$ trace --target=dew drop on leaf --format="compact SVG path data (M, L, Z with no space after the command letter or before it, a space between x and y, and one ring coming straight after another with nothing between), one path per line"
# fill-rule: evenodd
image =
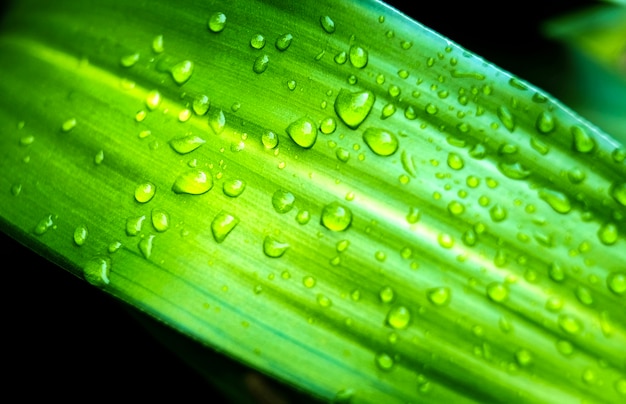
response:
M67 133L68 132L72 130L77 124L77 122L76 118L71 118L65 121L64 121L61 127L62 131Z
M193 72L194 68L194 63L189 60L185 60L171 67L170 72L175 82L180 85L184 84L185 82L189 80Z
M622 271L616 271L609 274L607 278L607 285L610 291L620 296L626 295L626 272Z
M587 153L593 150L595 146L595 142L591 136L580 126L572 126L571 131L573 139L573 144L576 151L583 153Z
M195 150L205 143L205 140L198 136L194 135L186 135L188 136L179 137L171 140L169 143L173 150L180 154L186 154L191 152Z
M286 131L290 137L295 143L304 148L310 148L314 145L317 138L317 131L318 131L316 123L308 116L304 116L292 122L286 129Z
M102 256L96 256L88 260L83 267L83 276L86 281L97 287L104 287L110 283L109 276L111 268L111 262L110 258Z
M44 216L37 224L34 229L34 234L40 236L46 233L49 229L54 227L54 218L52 214L47 214L49 215Z
M277 38L276 43L275 41L275 46L280 52L287 50L290 46L292 42L293 38L292 34L288 33L286 33Z
M571 203L567 195L563 193L556 191L548 189L541 189L539 192L539 197L549 204L556 212L563 214L570 212L572 208Z
M170 220L169 215L166 210L160 209L153 209L151 213L151 220L153 226L157 232L164 232L169 229L169 224Z
M217 243L222 243L226 238L239 223L239 219L233 215L226 212L222 211L216 215L211 224L211 230L214 238Z
M192 108L196 115L201 116L205 115L208 111L210 107L210 100L208 96L201 94L195 97L193 101Z
M154 196L156 192L156 186L150 182L147 182L140 184L136 187L134 195L136 201L140 203L146 203L150 201Z
M603 224L598 231L598 237L601 242L606 245L612 245L616 243L618 239L619 234L617 224L610 222L606 222L608 223Z
M495 222L500 222L506 219L507 215L507 213L506 209L499 204L495 204L489 211L491 219Z
M287 250L291 246L287 243L279 240L271 236L266 236L263 243L263 250L265 255L271 258L278 258L282 256Z
M158 35L153 39L152 44L152 49L155 53L159 54L163 52L164 50L164 46L163 35Z
M153 248L154 240L155 236L154 235L150 235L148 236L143 238L139 241L138 246L139 249L145 259L149 259L151 257Z
M352 45L349 50L349 60L351 64L355 67L360 69L365 67L368 62L368 53L365 49L360 46L356 45Z
M436 288L432 288L427 291L427 296L429 301L436 306L443 306L449 303L451 299L451 290L447 287L438 287Z
M186 194L199 195L208 192L213 186L213 179L211 175L202 170L193 169L179 175L172 186L172 191L178 194Z
M279 142L279 138L278 137L274 132L270 131L265 131L262 136L261 139L263 146L267 149L272 149L276 148Z
M262 34L258 33L254 35L253 35L251 39L250 40L250 46L255 49L259 50L263 48L264 47L266 43L266 39L265 38Z
M258 74L260 74L266 71L268 67L269 63L269 56L266 54L262 54L264 55L259 55L255 60L253 64L253 71Z
M322 27L326 32L331 34L335 32L335 24L333 20L328 16L327 15L325 16L321 16L320 19L320 23Z
M75 230L73 236L74 241L77 246L81 246L85 243L88 236L88 230L86 226L84 225L80 225L75 228Z
M211 109L208 115L208 122L210 127L215 134L219 135L224 131L226 123L226 119L222 109L218 108L216 109Z
M553 114L547 111L542 111L538 116L536 122L536 128L538 132L545 135L550 133L555 130L556 124L556 119Z
M387 315L386 321L388 325L395 329L405 329L409 324L411 320L411 313L409 309L405 306L393 306L389 311Z
M352 221L352 213L350 209L343 205L337 202L333 202L328 204L323 208L321 216L321 224L328 229L332 231L344 231L349 227Z
M497 115L500 120L505 127L510 132L514 131L516 125L514 116L508 108L504 106L500 106L497 110Z
M375 358L375 362L378 368L383 371L390 371L394 367L395 363L394 359L388 354L386 353L378 353Z
M581 321L571 315L562 314L558 318L558 324L561 329L565 332L572 335L578 334L582 330L582 326Z
M613 185L611 190L611 194L616 201L621 205L626 207L626 182L622 182L624 183L617 183Z
M128 236L134 236L138 235L141 231L143 223L147 216L143 215L142 216L132 217L127 218L126 222L125 231Z
M399 143L396 135L384 129L378 128L368 128L363 133L363 140L374 153L380 156L389 156L395 153L398 149Z
M245 189L246 185L245 181L238 179L233 179L224 182L223 186L223 190L224 194L230 197L237 197L241 195Z
M374 104L375 98L374 94L370 91L363 91L351 92L345 89L341 89L338 94L335 100L334 107L335 111L340 119L350 128L355 129L363 122L370 112Z
M226 23L226 15L222 12L215 12L209 16L208 23L207 23L209 30L215 33L218 33L224 30Z
M283 214L291 211L294 206L295 200L295 196L290 192L282 189L278 189L280 190L275 191L272 197L272 205L276 212Z

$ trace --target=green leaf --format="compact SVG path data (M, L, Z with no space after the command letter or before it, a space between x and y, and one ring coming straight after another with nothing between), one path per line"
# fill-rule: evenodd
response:
M626 178L624 146L546 94L379 2L286 1L218 3L105 1L95 4L30 0L14 4L6 16L0 38L0 89L1 169L0 214L2 230L86 281L185 335L319 399L356 402L617 401L626 394L626 319L624 315Z

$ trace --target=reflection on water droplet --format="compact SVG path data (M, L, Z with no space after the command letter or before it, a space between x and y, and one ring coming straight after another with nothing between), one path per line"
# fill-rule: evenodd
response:
M451 290L447 287L439 287L435 288L432 288L427 291L427 296L429 301L433 304L437 306L443 306L449 303L451 299Z
M274 132L270 131L266 131L262 136L261 140L263 145L266 149L272 149L276 148L279 142L279 138L278 137Z
M504 106L500 106L497 110L497 115L500 120L505 127L510 131L508 132L513 132L515 128L516 124L514 116L508 108Z
M317 125L309 116L304 116L292 122L286 129L287 132L290 137L295 143L304 148L310 148L314 145L317 138Z
M375 102L375 95L370 91L363 91L351 92L345 89L339 90L339 92L335 100L334 107L335 111L341 120L350 128L355 129L364 121L370 112Z
M393 154L398 150L399 144L398 139L396 135L384 129L378 128L368 128L363 133L363 140L374 153L380 156L389 156Z
M259 50L263 48L264 47L266 42L265 38L262 34L258 33L257 32L250 40L250 46L255 49Z
M237 197L242 194L245 189L246 185L245 181L238 179L233 179L224 182L223 186L223 190L224 194L230 197Z
M449 167L455 170L459 170L463 168L464 167L464 163L463 158L458 154L452 152L448 154L447 163Z
M85 243L88 236L88 230L86 226L84 225L81 225L77 226L74 232L73 237L74 241L77 246L81 246Z
M598 231L598 237L601 242L606 245L612 245L616 243L618 239L619 235L618 228L616 224L611 222L608 222L602 225Z
M409 324L411 320L411 312L407 307L403 306L395 306L390 309L387 315L386 321L388 325L395 329L405 329Z
M142 203L146 203L150 201L154 196L156 192L156 186L148 181L144 183L140 184L136 187L134 195L137 202Z
M321 224L328 229L332 231L344 231L349 227L352 221L352 213L350 209L337 202L332 202L325 206L322 211L321 220Z
M547 111L542 111L538 116L536 122L536 128L540 134L548 134L555 130L556 124L556 119L553 114Z
M495 204L489 211L491 219L495 222L500 222L506 219L507 215L507 213L506 209L499 204Z
M221 32L225 28L226 20L226 15L222 12L214 12L209 18L207 23L209 30L215 33Z
M238 218L226 212L222 211L217 214L211 224L211 228L213 236L216 242L222 243L237 225L239 222Z
M169 214L165 210L161 209L153 209L151 215L151 220L154 227L156 231L161 232L165 232L169 227Z
M172 186L172 191L178 194L186 194L199 195L208 192L213 186L213 180L212 176L204 171L196 169L193 169L179 175Z
M332 134L336 129L336 122L334 118L332 117L326 117L320 124L320 131L325 134Z
M194 135L185 136L173 139L169 142L170 146L179 154L186 154L192 152L205 143L205 140L198 136Z
M110 258L102 256L96 256L87 261L83 267L83 275L86 281L97 287L104 287L110 283L109 276L111 268L111 262Z

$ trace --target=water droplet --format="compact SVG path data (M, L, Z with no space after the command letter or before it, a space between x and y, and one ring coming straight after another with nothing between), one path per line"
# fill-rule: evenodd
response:
M46 233L49 229L54 227L55 226L54 222L54 218L52 214L51 214L44 216L37 224L34 229L34 234L40 236Z
M595 143L593 139L582 127L578 126L572 126L571 129L573 140L574 147L578 152L585 153L592 151L595 146Z
M506 209L499 204L495 204L489 211L491 219L495 222L500 222L506 219L507 215L507 213Z
M546 304L545 306L547 310L554 312L556 312L562 309L564 304L564 300L561 297L557 296L552 296L547 299Z
M621 378L615 382L615 388L619 395L626 396L626 378Z
M295 143L304 148L311 148L315 144L317 137L317 125L311 118L304 116L292 122L286 129L287 132L290 137Z
M170 70L172 77L177 84L181 85L190 79L194 69L194 63L189 60L186 60L174 65Z
M438 287L436 288L432 288L427 291L427 297L431 303L437 306L443 306L449 303L451 299L451 290L447 287Z
M269 56L266 54L262 54L264 55L259 55L255 60L254 64L253 65L253 71L258 74L265 72L269 64Z
M413 224L417 223L420 219L421 215L421 213L419 209L415 207L410 207L408 215L407 213L406 219L409 224Z
M594 300L590 290L586 287L578 285L575 292L576 296L580 302L586 305L592 305Z
M77 246L81 246L85 243L88 236L88 230L86 226L84 225L81 225L77 226L74 232L73 237L74 241Z
M18 184L20 183L12 185L11 190L11 194L14 196L18 196L21 192L22 188L22 184Z
M438 109L434 104L430 103L428 103L425 107L425 112L429 114L430 115L434 115L438 113Z
M151 215L151 220L153 226L157 232L165 232L169 227L169 214L165 210L161 209L153 209Z
M291 44L293 37L290 33L286 33L277 38L276 43L275 41L275 46L280 52L287 50Z
M233 179L224 182L223 186L223 190L224 194L230 197L237 197L242 194L246 186L245 181L238 179Z
M111 268L111 262L110 258L101 256L96 256L87 261L83 267L83 275L85 280L96 287L104 287L110 283L109 276Z
M491 282L487 287L487 295L491 300L495 302L500 303L504 301L508 298L509 292L507 286L501 283L495 282Z
M452 152L448 154L447 163L449 167L455 170L459 170L463 168L464 166L464 162L462 158L459 154Z
M300 210L299 210L296 216L296 221L301 225L307 224L310 220L311 219L311 215L309 211L304 209Z
M556 342L556 347L559 352L560 353L565 356L569 356L570 355L574 352L574 348L570 341L564 340L560 340Z
M384 286L379 292L379 297L382 303L390 303L394 301L395 299L395 294L394 290L390 287L388 286Z
M321 224L328 229L332 231L344 231L349 227L352 221L352 213L350 209L337 202L332 202L325 206L322 211L321 220Z
M140 58L140 54L138 53L135 53L131 54L125 55L120 58L120 63L122 67L130 67L136 64Z
M349 50L349 58L350 62L354 67L359 68L363 68L367 65L368 61L368 53L365 49L360 46L356 45L352 45Z
M334 60L336 63L341 65L345 63L346 62L348 57L346 52L345 51L341 51L335 55Z
M221 134L224 130L226 123L226 119L222 109L218 108L216 109L211 109L208 115L208 122L210 127L216 135Z
M386 321L388 325L395 329L405 329L409 324L411 320L411 312L407 307L403 306L395 306L390 309L387 315Z
M199 195L208 192L213 186L213 180L212 176L204 171L196 169L192 169L178 176L172 187L172 191L178 194L186 194Z
M451 214L456 216L462 214L465 210L465 206L461 203L457 201L451 201L448 205L448 210Z
M563 314L558 317L558 324L561 329L565 332L572 335L578 334L582 329L582 325L580 321L576 318L570 315Z
M548 271L550 277L553 281L558 282L562 282L565 278L565 271L558 263L554 262L550 264Z
M286 213L290 211L294 206L295 200L295 196L291 192L284 190L280 189L275 191L272 197L272 204L277 213Z
M310 276L305 276L303 279L303 285L307 288L313 288L316 284L316 280L314 277Z
M617 183L612 186L611 190L611 194L614 199L621 205L626 207L626 182L622 182L624 183Z
M454 245L454 239L450 234L446 233L440 233L437 238L439 245L444 248L448 249L453 247Z
M196 115L201 116L205 115L208 111L210 107L210 100L208 96L200 94L195 97L193 101L192 108Z
M214 238L217 243L222 243L237 225L239 222L238 218L226 212L222 211L216 215L211 224L211 230Z
M553 114L547 111L542 111L538 116L536 122L536 129L542 134L548 134L555 130L556 124L556 119Z
M327 134L332 134L336 129L336 122L334 118L332 117L326 117L320 124L320 129L322 133Z
M342 162L346 162L348 161L350 157L350 151L342 147L340 147L336 149L336 153L335 153L338 160L339 160Z
M515 359L518 364L523 367L526 367L532 364L533 360L533 356L532 355L528 350L524 349L519 349L515 354Z
M539 197L545 201L558 213L565 214L571 211L572 207L569 198L564 194L560 192L552 190L547 189L543 189L539 191Z
M511 163L501 162L498 165L499 170L506 176L509 178L518 180L525 179L530 176L531 172L524 167L523 165L518 162Z
M266 149L272 149L276 148L279 142L279 138L278 137L274 132L270 131L266 131L262 136L261 140L263 145Z
M158 54L163 52L164 48L163 35L158 35L153 39L152 44L152 50L156 53Z
M577 167L574 168L570 170L567 173L569 181L575 184L578 184L582 182L586 179L586 176L585 172L581 169Z
M61 130L66 133L70 131L77 125L77 121L76 118L71 118L62 123Z
M250 40L250 46L255 49L259 50L261 49L265 46L266 42L265 38L262 34L258 33L257 32Z
M342 389L337 392L333 398L331 402L334 404L347 404L351 403L353 399L355 394L355 390L350 388L345 388L347 389Z
M393 115L396 111L396 108L394 104L390 103L384 106L381 113L381 117L382 119L386 119Z
M618 295L626 295L626 272L620 271L616 271L609 274L607 278L607 285L609 289L614 293Z
M363 140L374 153L380 156L390 156L396 152L399 146L397 137L392 133L384 129L376 128L368 128L363 133Z
M156 192L156 186L148 181L144 183L140 184L136 187L134 195L137 202L142 203L146 203L150 201L154 196Z
M189 135L173 139L169 142L171 147L179 154L186 154L192 152L205 143L205 140L195 135Z
M616 243L618 239L619 234L618 232L618 228L616 224L611 222L608 222L601 226L598 232L598 237L601 242L606 245L612 245Z
M280 241L272 236L266 236L263 243L263 250L265 255L271 258L278 258L285 254L290 246L288 243Z
M141 239L138 244L138 247L145 259L149 259L151 256L153 248L154 240L155 236L154 235L150 235L146 237Z
M142 225L146 217L145 215L141 215L143 216L133 217L127 218L125 231L128 236L134 236L138 235L141 231Z
M214 12L209 18L207 23L209 30L215 33L221 32L225 28L226 20L226 15L222 12Z
M335 101L334 106L335 111L341 120L350 128L355 129L363 122L370 112L374 104L375 98L374 94L370 91L363 91L351 92L345 89L341 89L338 94Z
M104 152L103 150L99 150L96 154L94 158L94 163L98 165L102 163L104 159Z
M511 132L513 132L515 128L516 123L515 122L515 118L514 116L508 108L504 106L500 106L497 110L497 115L500 120L505 127Z
M395 364L394 360L391 356L386 353L378 353L375 358L375 362L378 368L383 371L391 371Z
M320 19L320 23L322 27L326 32L331 34L335 32L335 24L333 20L328 16L321 16Z

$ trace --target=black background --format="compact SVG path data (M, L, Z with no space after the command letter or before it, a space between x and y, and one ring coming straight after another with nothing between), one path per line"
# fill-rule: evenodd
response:
M167 348L158 342L119 304L81 280L43 259L2 233L0 239L3 253L0 283L2 287L3 356L2 360L4 393L22 400L43 396L50 400L56 398L68 401L126 398L131 394L145 402L175 396L177 403L201 399L212 402L225 402L222 396L202 377L185 364ZM389 2L420 22L485 58L554 94L558 94L564 66L563 50L559 45L544 39L540 30L541 24L552 17L596 3L591 1L544 1L515 2L441 1ZM489 10L497 4L500 9Z

